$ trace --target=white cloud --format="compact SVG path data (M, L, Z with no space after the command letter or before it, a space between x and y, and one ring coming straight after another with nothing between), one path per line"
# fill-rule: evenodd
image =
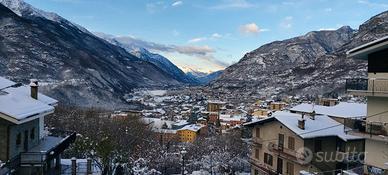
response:
M218 39L223 38L223 35L222 35L218 33L214 33L209 36L199 37L194 38L189 40L188 43L195 43L204 41L209 40L214 40Z
M319 31L331 31L336 30L336 28L320 28Z
M261 32L269 31L269 29L261 29L261 28L256 25L258 24L253 23L250 23L240 26L240 32L244 34L257 34Z
M175 51L179 52L178 53L190 55L203 55L201 56L208 55L210 53L214 53L215 51L214 49L206 45L204 46L179 46L175 47Z
M281 27L287 29L291 28L293 24L293 18L292 16L288 16L286 17L281 21L280 26Z
M182 5L183 3L183 1L175 1L171 6L175 7L178 6Z
M208 39L205 37L198 37L196 38L191 39L187 42L192 43L194 43L204 41Z
M209 8L213 9L217 9L221 10L223 9L240 8L250 8L255 7L255 5L245 0L224 0L218 5L216 5Z
M211 38L215 39L222 38L222 35L218 33L213 33L211 36Z
M331 8L325 8L324 11L327 12L332 12L334 10Z
M226 68L230 64L218 59L214 55L216 52L216 50L209 46L205 45L170 45L151 42L140 39L133 36L116 36L95 32L96 35L102 38L109 39L114 39L122 43L132 46L140 48L144 48L153 52L158 53L164 53L168 54L177 55L181 54L181 56L188 57L192 59L197 59L205 61L209 63L209 65L215 66L219 68Z

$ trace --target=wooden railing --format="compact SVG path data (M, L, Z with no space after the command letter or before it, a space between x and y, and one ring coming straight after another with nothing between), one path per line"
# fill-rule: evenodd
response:
M345 132L355 132L363 134L366 136L368 135L370 136L377 135L388 136L388 127L386 123L382 122L377 122L379 121L373 122L360 119L347 119L349 120L345 120L345 124L347 127L346 129L345 127Z
M388 95L388 79L380 78L367 78L369 79L363 78L357 78L355 79L348 79L346 80L346 84L345 86L347 91L352 93L367 93L367 94L379 96L380 95Z

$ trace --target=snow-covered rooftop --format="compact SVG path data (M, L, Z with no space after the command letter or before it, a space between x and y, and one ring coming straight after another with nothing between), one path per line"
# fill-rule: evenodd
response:
M225 104L227 103L219 100L209 100L206 102L213 104Z
M344 118L355 118L366 117L367 115L367 105L362 103L361 103L340 102L340 103L334 106L326 106L303 103L294 107L289 110L291 111L308 113L312 113L314 110L316 114L328 115L329 116Z
M183 130L188 130L192 131L197 132L204 126L200 124L190 124L192 125L187 125L180 129L178 129L178 131Z
M361 137L346 134L344 131L344 125L335 121L329 117L325 115L316 115L315 120L310 119L309 117L305 117L305 129L300 129L298 126L298 120L301 119L301 115L283 111L279 111L274 113L272 117L253 122L248 123L245 125L250 125L258 123L263 123L272 121L276 120L278 121L288 128L297 135L304 139L320 137L336 136L345 141L349 140L362 139Z
M221 114L220 116L220 120L225 121L241 121L241 120L246 118L241 115L232 115L234 116L226 114Z
M157 118L151 118L143 117L145 118L141 118L146 124L150 124L151 125L153 129L162 129L163 125L166 124L168 128L170 128L173 126L171 125L175 123L176 122L168 120L164 120Z
M14 84L15 84L15 83L9 80L2 77L0 77L0 89L10 86Z
M28 118L37 116L38 114L42 114L49 113L54 111L53 105L57 104L56 100L42 94L38 93L38 100L34 99L30 96L30 88L26 86L20 86L22 87L13 88L13 87L5 89L0 94L0 113L5 115L0 115L0 117L15 123L19 123ZM0 87L7 87L11 85L16 84L11 81L4 78L0 77Z

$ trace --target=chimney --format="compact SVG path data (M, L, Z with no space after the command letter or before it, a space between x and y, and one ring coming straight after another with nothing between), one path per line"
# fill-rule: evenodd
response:
M302 113L302 118L300 119L298 119L298 127L303 130L305 129L305 121L304 116Z
M315 110L311 113L311 119L314 120L315 120L316 113Z
M31 97L37 100L38 98L38 80L34 79L31 79L30 81Z

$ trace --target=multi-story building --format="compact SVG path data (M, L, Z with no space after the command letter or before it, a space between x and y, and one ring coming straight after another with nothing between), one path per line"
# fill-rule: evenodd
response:
M179 137L179 141L182 142L194 142L197 137L200 133L200 131L203 126L204 125L196 124L191 124L193 125L188 125L183 127L183 128L177 130L177 133Z
M353 134L365 137L366 140L365 145L365 151L367 152L365 162L365 172L371 174L388 174L388 36L372 42L362 45L347 52L349 58L359 59L368 61L368 78L364 79L351 79L347 80L346 85L347 90L350 94L367 97L367 115L366 119L362 121L362 124L355 126L352 131Z
M208 102L207 111L208 119L208 123L215 124L218 122L219 122L219 117L222 110L225 109L225 105L226 103L221 101L215 100L209 100Z
M339 103L338 99L328 98L320 98L318 102L319 105L326 106L333 106L338 104Z
M251 114L253 116L257 118L266 118L270 112L269 110L265 109L258 109L254 110Z
M296 175L302 172L325 172L329 174L333 174L337 172L336 170L345 169L350 169L361 165L361 159L351 159L361 155L364 150L364 139L360 137L349 135L344 132L344 126L327 116L321 115L310 116L286 112L279 111L274 113L271 117L257 121L244 124L252 129L252 136L253 144L252 154L250 159L251 167L251 174L277 174ZM336 157L342 157L338 160Z
M269 109L273 111L279 111L283 110L286 106L287 104L284 102L271 102L269 105Z
M19 83L13 82L4 78L0 77L0 163L0 174L6 174L10 173L27 175L32 174L59 174L61 163L61 155L68 146L75 141L76 136L75 133L67 135L64 133L63 137L55 136L47 136L44 127L44 117L54 112L57 101L38 92L38 81L32 80L30 84L30 88Z

